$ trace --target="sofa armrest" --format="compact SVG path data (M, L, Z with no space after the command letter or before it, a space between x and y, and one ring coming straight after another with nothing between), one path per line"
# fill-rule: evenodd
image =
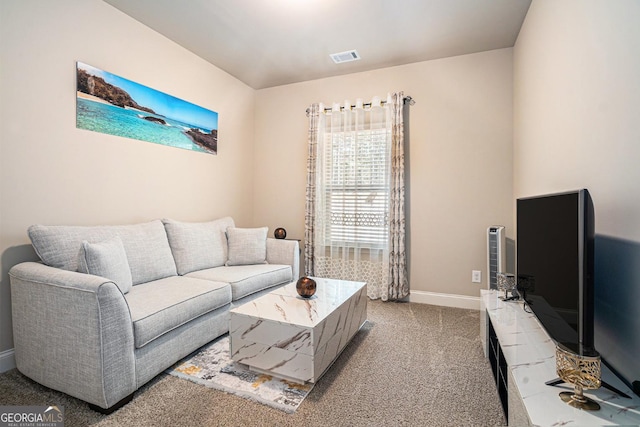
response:
M292 279L297 280L299 276L299 260L300 254L298 240L290 240L267 238L267 262L270 264L279 264L290 265L292 269Z
M109 408L137 390L136 380L132 321L124 296L113 282L97 276L64 270L33 262L26 262L15 266L9 271L11 285L13 330L16 364L20 371L37 382L103 408Z

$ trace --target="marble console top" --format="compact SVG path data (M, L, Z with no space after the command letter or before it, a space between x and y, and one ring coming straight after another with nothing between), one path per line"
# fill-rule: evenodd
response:
M363 282L356 282L331 279L314 278L317 284L316 294L310 298L302 298L297 294L295 282L289 284L279 288L255 300L231 310L235 313L303 327L313 327L319 324L339 306L345 302L367 284ZM331 284L327 285L330 280Z
M571 426L594 425L640 425L640 397L637 396L602 363L602 380L631 396L631 399L624 398L602 387L596 390L585 390L584 394L598 402L602 409L598 411L586 411L574 408L561 401L558 395L561 391L572 391L573 387L566 384L554 387L545 385L546 381L557 378L555 363L555 345L533 314L525 312L521 302L504 302L499 299L497 291L482 291L481 292L481 304L490 318L499 340L504 355L532 424L539 426L554 426L567 425Z

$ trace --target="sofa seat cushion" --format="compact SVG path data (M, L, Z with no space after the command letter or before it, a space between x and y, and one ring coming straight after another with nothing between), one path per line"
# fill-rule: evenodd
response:
M133 322L135 347L140 348L166 333L204 314L225 306L231 302L231 289L229 284L216 281L209 281L179 276L174 276L134 286L130 292L125 295Z
M186 277L196 278L215 281L226 282L231 285L232 300L236 301L246 296L277 285L293 281L292 275L291 266L278 264L257 264L255 265L231 266L225 266L202 270L190 273Z

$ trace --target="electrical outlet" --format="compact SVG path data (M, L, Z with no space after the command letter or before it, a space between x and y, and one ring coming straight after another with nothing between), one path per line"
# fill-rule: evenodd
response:
M481 271L477 270L472 270L472 282L475 283L481 283L481 279L482 275Z

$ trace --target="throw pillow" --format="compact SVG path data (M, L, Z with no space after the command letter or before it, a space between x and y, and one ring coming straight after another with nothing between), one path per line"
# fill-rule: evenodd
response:
M132 276L124 246L120 237L117 236L108 240L97 243L90 243L85 240L82 243L78 263L78 271L83 273L90 274L106 278L114 282L124 295L132 289Z
M241 228L227 227L228 251L228 259L226 263L227 266L241 265L260 264L266 263L266 246L268 227L254 228Z
M227 260L228 243L225 232L228 227L233 227L234 223L232 217L226 217L214 221L198 223L181 222L169 219L163 220L169 242L179 275L184 275L194 271L223 266Z

